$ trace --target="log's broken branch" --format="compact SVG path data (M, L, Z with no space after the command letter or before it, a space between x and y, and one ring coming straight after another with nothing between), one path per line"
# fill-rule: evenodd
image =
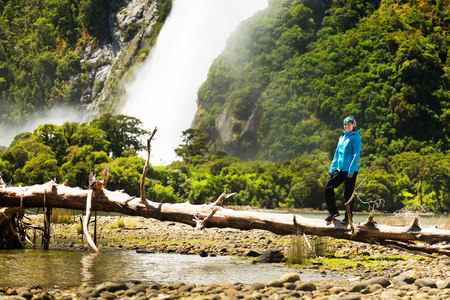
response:
M223 201L232 196L237 193L235 193L227 194L226 190L223 191L223 192L214 203L213 205L216 206L223 206Z
M354 236L356 235L353 223L353 217L350 205L356 195L356 192L357 190L365 180L364 178L354 190L351 197L350 198L345 204L348 218L349 223L352 234Z
M100 252L91 237L88 229L91 216L91 208L92 198L94 191L90 189L86 202L86 213L85 220L83 224L83 230L86 237L86 239L88 243L95 253L99 254Z
M108 178L108 169L104 169L103 174L103 180L97 180L93 174L91 173L89 177L89 190L87 195L86 204L86 213L85 220L83 224L83 229L86 239L88 243L94 251L95 253L100 254L99 250L92 239L89 232L89 224L91 216L92 200L94 193L102 192L103 189L106 185Z
M0 172L0 188L5 188L6 186L6 184L3 180L1 174L1 170Z
M145 193L145 180L148 167L150 159L151 145L151 141L156 133L158 129L155 127L150 137L148 138L147 143L147 157L145 165L143 169L143 171L140 186L140 191L141 195L140 199L142 203L145 203L146 198Z
M205 224L208 220L212 218L215 213L223 206L223 201L235 194L236 193L227 194L226 190L223 191L223 192L218 198L212 205L213 209L207 217L203 219L199 219L196 214L195 216L194 214L195 219L192 220L197 223L196 224L195 228L199 230L203 230L205 228Z
M219 210L219 207L214 207L214 208L211 212L206 218L202 220L197 217L197 215L193 216L196 218L192 220L196 222L196 224L195 228L198 230L203 230L205 227L205 223Z

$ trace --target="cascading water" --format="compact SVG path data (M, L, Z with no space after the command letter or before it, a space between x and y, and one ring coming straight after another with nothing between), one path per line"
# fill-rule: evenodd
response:
M181 133L190 127L196 111L197 92L201 84L206 80L209 67L214 59L224 50L227 39L241 21L250 17L256 12L268 6L268 0L174 0L172 10L158 37L157 42L138 77L128 91L129 96L121 113L138 118L143 122L145 129L151 131L154 127L158 127L158 132L152 144L151 155L151 161L153 165L166 165L176 160L176 155L174 151L182 142Z

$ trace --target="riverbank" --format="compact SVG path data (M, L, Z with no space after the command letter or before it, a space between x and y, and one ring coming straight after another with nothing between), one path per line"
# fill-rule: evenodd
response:
M232 285L219 283L207 284L186 284L181 282L174 284L143 284L138 282L106 283L93 286L83 285L65 289L55 287L51 289L43 289L38 286L0 287L0 297L8 299L76 299L87 298L114 299L124 298L133 299L298 299L446 299L450 296L450 259L446 256L428 256L371 245L346 241L327 239L326 244L331 250L329 257L317 257L300 266L292 267L292 273L269 282L256 282L249 285L236 284ZM296 237L282 236L259 230L243 231L232 229L224 229L210 228L200 231L182 224L137 218L99 217L97 227L97 241L100 251L108 249L128 249L146 253L175 253L197 255L230 255L248 259L249 264L260 254L269 249L279 250L286 256L292 255L293 247L299 246ZM52 248L84 249L92 251L78 233L77 224L52 224ZM305 275L307 270L323 275L326 280L309 280ZM307 237L310 242L314 242L314 237ZM330 280L331 277L343 279ZM90 233L95 232L91 226Z

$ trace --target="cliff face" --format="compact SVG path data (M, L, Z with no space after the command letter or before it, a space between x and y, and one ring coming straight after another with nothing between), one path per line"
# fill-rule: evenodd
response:
M77 53L82 57L81 63L99 67L93 68L89 73L90 85L83 94L81 100L81 104L86 114L86 118L92 118L105 111L114 111L119 104L119 98L125 94L124 88L118 84L122 79L126 79L132 77L131 72L134 66L145 58L148 51L141 51L150 47L151 39L155 33L155 29L158 19L157 12L160 0L131 0L129 1L115 1L110 3L111 7L111 12L109 16L110 36L103 41L98 48L90 42ZM94 52L93 48L97 48Z

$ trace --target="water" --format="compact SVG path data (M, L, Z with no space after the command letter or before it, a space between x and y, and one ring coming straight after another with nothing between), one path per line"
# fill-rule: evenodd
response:
M280 264L252 264L248 261L238 261L226 256L210 257L202 257L194 255L166 254L154 254L138 253L134 251L112 251L103 250L100 255L84 251L52 249L48 251L27 249L29 250L0 250L0 286L25 286L31 284L38 284L42 287L47 288L57 286L61 288L78 286L82 284L98 284L104 282L126 282L137 281L147 284L159 283L164 284L173 284L180 282L191 284L227 283L231 285L237 283L248 285L257 282L266 283L277 279L286 274L299 271L297 269L289 268ZM323 276L317 273L310 273L299 274L303 280L324 280Z
M241 21L250 17L256 12L268 6L268 0L175 0L170 14L158 37L157 43L152 51L135 83L128 90L129 96L121 113L139 118L143 123L145 129L151 131L157 126L159 130L152 145L152 165L166 165L177 159L174 151L182 142L181 133L190 127L197 109L196 103L198 90L201 84L206 80L208 70L214 59L224 50L227 39Z
M84 283L91 284L98 284L104 282L124 282L137 281L147 284L157 283L164 284L173 284L179 282L197 284L226 283L231 285L237 283L248 285L256 282L265 283L275 280L286 274L301 271L300 276L301 280L306 281L335 280L340 279L332 274L324 276L304 269L290 268L282 264L252 264L247 260L237 260L229 256L208 257L204 258L196 255L138 253L130 250L124 251L103 249L99 256L89 251L80 251L72 249L52 249L48 251L26 249L24 250L0 250L0 286L23 286L36 283L45 288L56 286L62 287L75 287ZM427 226L445 223L449 215L420 214L420 223ZM302 213L296 213L306 218L319 219L325 218L326 213L320 212ZM369 214L355 213L355 222L364 222ZM375 221L380 222L393 214L376 213ZM408 225L413 220L407 220Z

